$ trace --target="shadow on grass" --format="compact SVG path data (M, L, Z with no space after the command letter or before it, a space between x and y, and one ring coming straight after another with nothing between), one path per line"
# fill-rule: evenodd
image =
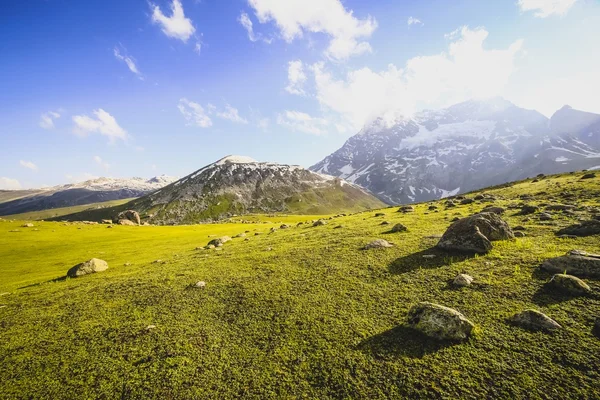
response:
M357 347L361 351L379 359L387 359L400 357L421 358L428 354L434 353L444 348L457 344L456 342L446 341L442 341L427 337L421 333L404 325L400 325L389 330L363 340Z
M418 269L432 269L453 264L453 263L463 261L469 259L474 258L476 254L462 253L455 253L447 252L433 247L422 251L398 258L391 263L389 267L390 272L396 274L406 273Z
M60 277L43 282L41 282L24 286L18 288L18 290L20 290L38 286L48 283L59 282L65 281L65 280L69 277L65 275Z

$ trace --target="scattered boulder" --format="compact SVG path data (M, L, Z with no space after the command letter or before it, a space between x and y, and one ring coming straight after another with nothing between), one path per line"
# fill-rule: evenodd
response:
M554 331L562 327L555 321L546 315L538 311L529 309L515 315L511 317L509 321L516 325L521 327L527 329L535 331L545 331L549 332Z
M314 227L323 226L328 224L328 222L324 220L318 220L314 222L312 226Z
M118 214L118 215L116 219L120 223L121 220L128 220L136 224L136 225L140 225L141 221L140 218L139 213L133 210L127 210Z
M364 250L380 248L389 248L394 246L393 244L383 239L376 239L363 247Z
M514 231L524 231L527 229L523 226L519 225L520 226L517 226L511 229Z
M553 219L552 215L548 213L544 212L542 213L540 213L538 217L540 221L548 221Z
M561 292L571 295L576 296L585 295L591 293L591 289L585 282L578 278L572 275L562 274L555 274L552 278L548 283L548 286Z
M564 273L581 277L585 277L600 278L600 255L585 252L577 250L573 250L563 256L552 258L547 260L541 265L541 269L553 273Z
M113 221L109 219L102 219L101 222L102 224L106 224L109 225L113 223Z
M505 240L514 238L514 234L506 222L499 215L492 213L482 213L461 219L450 226L439 241L437 247L443 250L480 253L486 253L492 249L491 241Z
M461 199L460 204L464 205L471 204L475 201L474 200L469 198L466 198L462 200Z
M95 258L89 260L76 265L67 271L67 276L74 278L93 273L105 271L109 267L106 261Z
M505 213L505 209L503 207L493 206L487 206L481 211L484 212L494 213L500 215L501 215Z
M382 225L389 225L392 223L389 221L383 221L379 224Z
M434 205L431 205L427 208L431 211L433 211L438 209L438 207Z
M514 232L515 239L516 238L521 238L526 237L526 234L524 232L520 231L518 231Z
M397 212L407 213L416 211L415 210L414 207L409 205L405 205L400 207Z
M344 227L344 225L338 225L333 228L334 229L340 229Z
M577 239L578 237L574 235L558 235L557 237L561 239Z
M586 173L588 174L584 174L581 178L582 179L591 179L596 177L596 174L594 173Z
M520 215L527 215L535 213L538 211L538 207L537 206L529 205L525 205L521 207L519 214Z
M119 225L130 226L136 226L138 225L134 222L127 219L122 219L118 220L118 222Z
M280 224L280 229L289 229L291 226L287 224L282 224L281 226Z
M475 325L470 321L461 313L451 308L428 302L421 302L410 309L408 313L408 325L412 328L417 330L430 337L441 340L465 340L470 336Z
M456 276L453 281L453 285L459 287L463 287L470 286L472 283L474 279L473 277L467 274L463 274L461 273Z
M215 247L222 247L224 243L225 243L232 240L229 236L221 236L223 237L215 238L208 242L207 247L211 246L212 245Z
M376 217L381 217L385 216L385 213L377 213L373 216Z
M548 211L564 211L571 210L575 209L575 206L571 205L555 204L553 205L549 205L544 208Z
M242 238L246 237L246 233L242 233L235 235L234 238Z
M404 232L408 230L406 226L400 223L398 223L394 225L390 231L391 232L393 233Z
M588 236L600 234L600 220L588 220L577 224L571 225L562 229L557 232L557 235L571 235L583 237Z
M113 228L113 227L112 223L111 225L108 225L107 228Z
M34 227L34 224L32 223L25 223L27 224L23 224L22 227L27 228Z

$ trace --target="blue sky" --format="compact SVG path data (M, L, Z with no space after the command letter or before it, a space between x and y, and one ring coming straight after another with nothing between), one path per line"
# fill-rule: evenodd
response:
M36 0L4 3L0 19L0 188L11 189L53 185L100 176L126 177L165 174L181 177L227 154L240 154L263 160L311 166L333 151L371 119L380 116L398 117L426 108L439 108L474 97L503 96L520 106L535 109L549 116L564 104L600 114L598 70L600 66L600 4L597 0L417 1L332 0L107 0L99 1Z

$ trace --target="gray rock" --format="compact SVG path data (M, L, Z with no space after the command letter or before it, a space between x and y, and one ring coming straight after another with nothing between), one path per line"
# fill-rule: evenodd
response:
M537 331L545 331L549 332L554 331L562 327L555 321L549 317L542 313L538 311L529 309L517 314L510 318L510 322L516 325L526 329Z
M282 224L280 227L280 229L289 229L291 226L287 224Z
M34 224L32 223L27 223L25 224L24 224L21 226L27 228L34 227Z
M105 271L109 267L106 261L95 258L89 260L76 265L67 271L67 276L74 278L93 273Z
M548 285L551 288L564 293L575 296L586 295L591 293L591 289L585 282L578 278L572 275L562 274L555 274L549 282Z
M206 286L206 282L202 281L199 281L194 284L194 287L200 289L204 289Z
M376 217L380 217L385 216L385 213L377 213L373 216Z
M421 302L410 309L408 315L408 325L412 328L417 330L430 337L442 340L465 340L470 336L475 325L470 321L461 313L451 308L428 302Z
M580 277L600 278L600 255L588 253L583 251L573 250L563 256L549 259L543 262L540 268L551 273L564 273Z
M379 224L381 225L389 225L392 223L388 221L384 221Z
M470 204L474 202L474 200L469 198L466 198L462 200L461 199L460 204L465 205Z
M523 232L521 231L518 231L514 232L515 239L516 238L521 238L526 236L527 235Z
M137 225L140 225L141 220L140 219L139 213L133 210L127 210L122 212L117 215L116 220L120 223L121 220L128 220L132 222Z
M505 209L502 207L492 206L488 206L490 207L486 207L481 211L484 212L494 213L500 215L501 215L505 213Z
M407 231L407 227L404 225L400 223L398 223L394 225L390 231L390 232L394 233L403 232Z
M326 225L328 224L328 222L323 220L318 220L314 222L312 226L315 227Z
M410 212L414 212L415 211L414 207L409 205L404 205L406 206L401 206L398 210L398 212L406 213Z
M584 174L581 178L582 179L591 179L596 177L596 174L594 173L586 173L588 174Z
M532 214L538 211L538 207L537 206L529 205L524 205L519 213L521 215L527 215Z
M212 245L216 247L221 247L225 243L232 240L229 236L221 236L223 237L215 238L208 242L207 246L211 246Z
M557 235L571 235L583 237L587 236L596 235L600 234L600 220L588 220L586 221L582 221L581 223L572 225L562 229L557 232Z
M243 238L247 236L246 233L242 233L235 235L234 238Z
M380 248L389 248L394 246L393 244L383 239L376 239L363 247L364 250Z
M545 213L540 213L538 217L540 221L548 221L553 219L552 215L544 212Z
M453 283L454 286L461 287L470 286L474 280L473 277L467 274L459 274L454 278Z
M439 241L437 247L444 250L477 253L488 253L492 248L492 241L513 239L514 235L507 223L499 216L493 213L482 213L461 219L450 226Z

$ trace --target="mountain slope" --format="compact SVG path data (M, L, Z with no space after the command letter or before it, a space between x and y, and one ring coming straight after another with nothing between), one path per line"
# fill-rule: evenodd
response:
M550 119L535 111L522 109L501 98L485 101L469 101L436 111L423 111L410 118L401 119L389 124L379 118L347 141L340 149L312 167L313 171L334 175L365 187L383 200L392 203L407 203L431 200L492 185L520 179L541 173L557 173L600 166L600 116L563 107Z
M246 157L228 156L193 173L149 195L132 202L129 206L148 217L151 222L164 224L206 221L219 219L237 214L282 212L291 213L320 214L330 212L352 211L380 207L382 203L363 189L330 176L319 174L297 166L258 162Z
M177 179L163 175L146 180L141 178L124 179L110 178L99 178L79 183L62 185L44 189L28 191L19 191L18 196L10 196L9 192L2 195L7 201L0 203L0 215L8 215L59 208L77 206L139 197L157 190Z

